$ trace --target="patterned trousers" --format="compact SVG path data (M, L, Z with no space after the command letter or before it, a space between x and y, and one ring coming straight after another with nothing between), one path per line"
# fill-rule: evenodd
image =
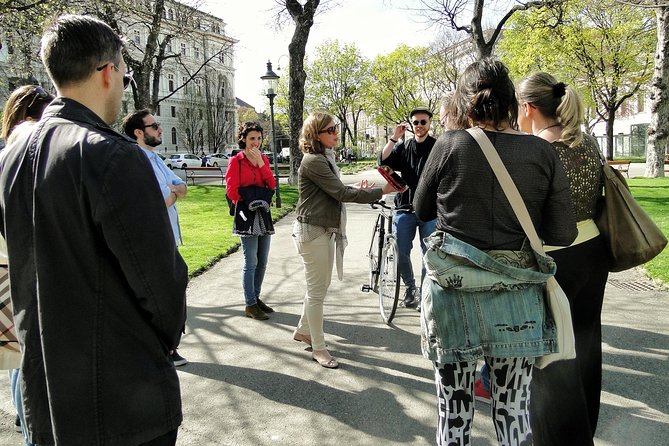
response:
M532 433L529 421L529 404L532 367L525 358L496 358L486 357L490 367L490 376L492 404L492 417L498 440L499 446L532 446ZM470 434L474 413L474 388L476 361L434 365L439 417L436 439L437 446L471 446Z

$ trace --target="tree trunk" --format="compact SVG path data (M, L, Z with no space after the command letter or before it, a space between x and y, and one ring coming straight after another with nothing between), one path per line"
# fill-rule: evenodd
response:
M297 183L297 173L302 157L299 147L299 137L303 122L306 73L304 69L304 61L307 43L314 16L320 0L308 0L302 5L296 0L286 0L286 7L295 24L295 30L289 46L289 78L289 117L290 139L290 168L289 181L292 185Z
M607 145L606 156L607 160L613 160L614 156L613 132L614 128L615 110L613 107L608 107L606 123L606 135Z
M667 56L669 49L669 6L660 6L654 9L656 13L657 43L653 77L651 85L651 118L648 130L648 145L646 155L646 162L645 177L664 177L664 158L667 151L667 142L669 135L669 99L667 89L669 79L669 60Z

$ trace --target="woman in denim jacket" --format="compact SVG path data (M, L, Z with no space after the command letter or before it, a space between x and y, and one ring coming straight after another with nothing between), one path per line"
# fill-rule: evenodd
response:
M437 217L437 231L427 239L428 250L423 259L429 274L424 291L421 316L423 355L434 363L439 415L437 445L470 444L470 433L474 410L474 380L477 360L485 357L491 368L492 417L500 445L531 444L532 434L529 422L529 389L534 358L556 351L555 328L544 301L544 283L556 271L553 260L533 252L513 211L478 143L464 130L447 131L439 138L427 162L414 199L416 214L422 221ZM516 131L518 107L513 84L504 65L499 61L484 59L471 64L459 79L452 105L452 116L458 128L481 127L495 147L520 192L539 235L545 242L555 245L568 245L576 237L576 226L571 204L568 180L555 151L545 140Z

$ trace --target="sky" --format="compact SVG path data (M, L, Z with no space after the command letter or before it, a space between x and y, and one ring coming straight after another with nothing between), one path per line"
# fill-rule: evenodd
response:
M235 95L251 105L258 111L265 111L268 107L268 99L262 95L263 82L260 78L266 71L266 61L271 60L275 74L287 77L288 47L294 28L292 21L281 31L274 31L269 9L275 4L274 0L208 0L201 9L226 21L226 34L240 41L235 46ZM365 57L372 59L377 55L390 53L400 44L415 46L432 42L436 35L427 29L427 25L419 21L419 17L402 8L409 1L373 0L339 0L341 6L316 16L315 22L311 29L307 46L307 55L313 54L316 47L326 41L336 39L345 44L355 43Z

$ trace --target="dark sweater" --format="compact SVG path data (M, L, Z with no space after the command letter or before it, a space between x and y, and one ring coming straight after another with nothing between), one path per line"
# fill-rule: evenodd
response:
M413 203L418 218L425 221L437 217L437 228L446 232L480 249L518 249L522 247L525 235L510 205L482 151L474 139L464 130L448 131L439 137L427 161L418 185ZM547 244L562 246L568 245L576 238L577 231L567 176L554 148L547 142L534 136L486 131L522 196L539 235Z

